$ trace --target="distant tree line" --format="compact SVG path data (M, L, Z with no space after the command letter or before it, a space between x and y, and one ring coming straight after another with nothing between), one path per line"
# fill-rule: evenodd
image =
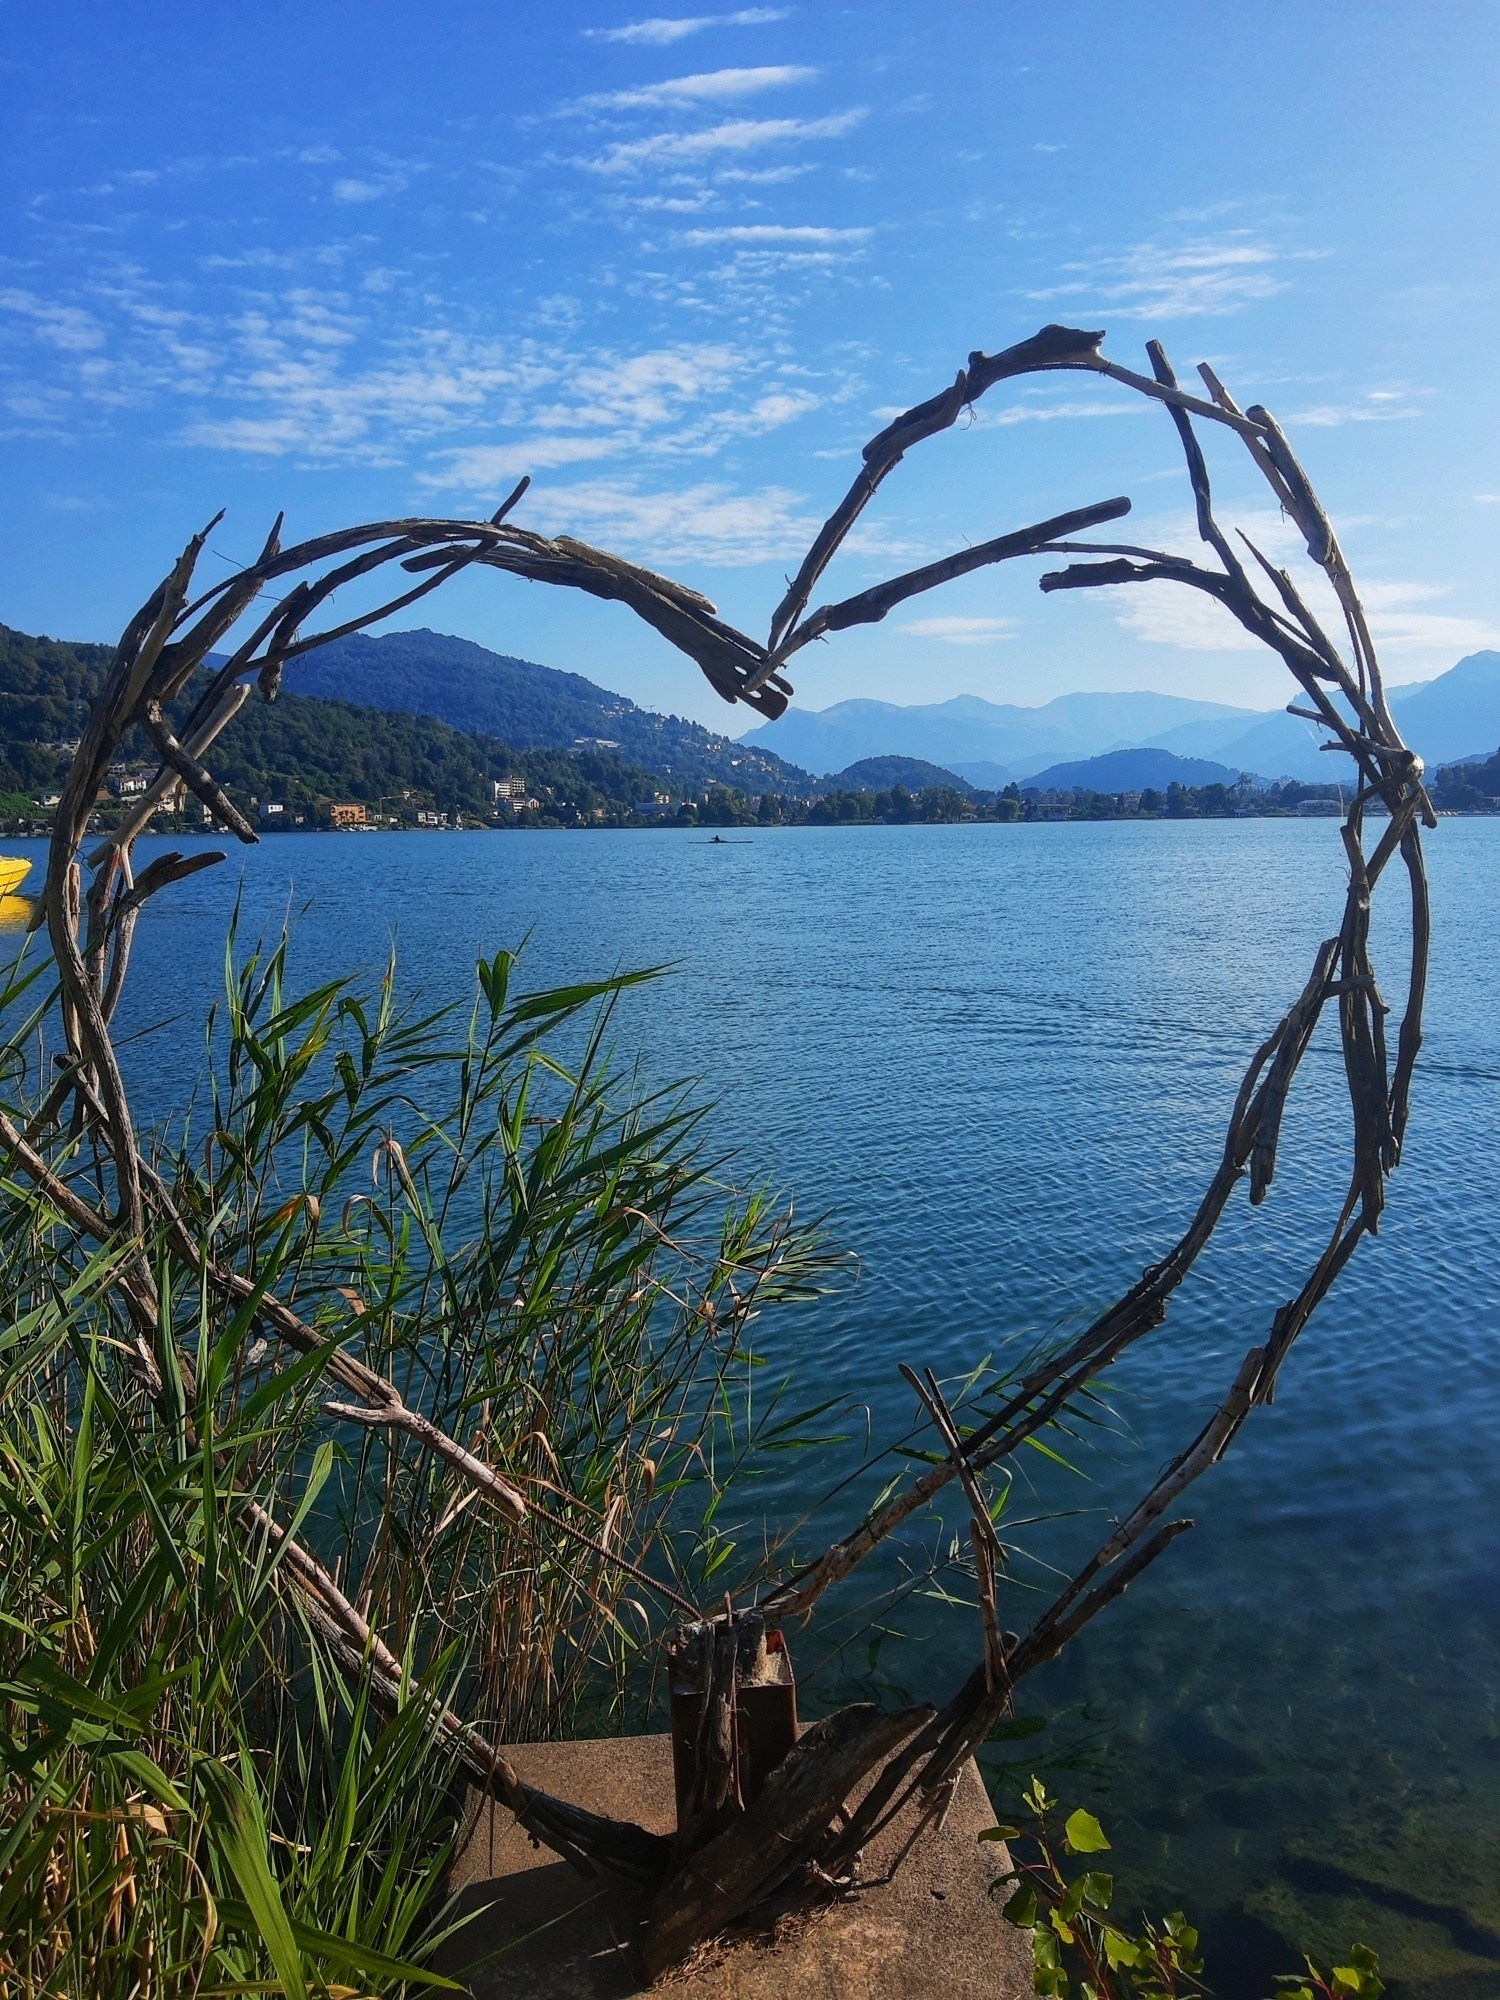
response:
M1431 787L1435 804L1442 810L1461 813L1500 812L1500 750L1488 759L1440 768Z
M718 786L697 802L685 802L677 817L684 822L716 826L901 824L974 822L1011 823L1046 820L1173 819L1301 815L1304 811L1339 810L1340 787L1287 781L1264 788L1245 778L1233 785L1215 783L1193 788L1173 783L1163 790L1148 788L1139 793L1108 794L1084 789L1044 791L1012 784L1001 791L966 795L949 786L933 785L912 792L899 785L879 790L837 788L809 801L769 793L756 800Z

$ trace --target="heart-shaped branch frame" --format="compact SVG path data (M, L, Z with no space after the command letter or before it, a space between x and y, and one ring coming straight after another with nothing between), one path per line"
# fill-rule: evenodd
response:
M585 1865L590 1857L658 1884L646 1956L658 1971L698 1941L806 1886L847 1880L861 1850L915 1794L935 1819L964 1762L995 1726L1023 1675L1049 1659L1192 1523L1161 1518L1271 1395L1287 1352L1363 1237L1376 1232L1388 1176L1399 1161L1421 1028L1430 918L1418 827L1435 825L1418 760L1394 728L1365 615L1334 533L1282 431L1264 407L1239 408L1205 364L1203 397L1182 390L1159 343L1148 343L1149 377L1103 356L1102 335L1054 325L994 356L973 353L950 387L896 419L865 446L861 470L791 580L763 646L724 623L700 593L565 535L549 539L509 521L526 480L487 523L417 519L365 524L281 550L278 521L258 562L190 602L194 568L209 529L197 535L124 632L60 794L41 909L57 966L67 1058L41 1115L24 1130L0 1115L0 1144L74 1229L119 1253L112 1278L136 1328L140 1375L157 1394L155 1278L140 1245L162 1229L227 1309L255 1293L249 1275L221 1267L175 1211L169 1190L140 1152L110 1033L140 909L153 894L223 855L161 856L135 876L132 848L158 809L188 790L245 842L257 837L202 762L256 681L271 700L286 662L406 607L474 564L620 601L696 662L718 694L775 718L787 707L787 662L812 639L883 618L894 605L973 569L1022 555L1086 556L1040 578L1043 592L1167 581L1208 593L1285 662L1309 704L1292 710L1322 726L1360 774L1341 826L1350 879L1340 927L1318 947L1307 983L1251 1058L1230 1116L1221 1162L1182 1238L1080 1336L1031 1370L987 1422L963 1434L934 1378L905 1371L946 1455L807 1567L765 1592L753 1618L803 1615L916 1510L957 1479L969 1502L984 1635L983 1658L947 1705L894 1717L849 1708L808 1731L748 1811L726 1810L725 1788L675 1844L532 1790L470 1724L446 1710L434 1717L476 1783L500 1796L539 1839ZM1352 1168L1329 1238L1296 1297L1275 1308L1267 1335L1249 1349L1220 1407L1023 1636L1001 1633L994 1592L1001 1563L981 1479L1157 1324L1247 1171L1252 1205L1269 1190L1289 1087L1326 1004L1335 1000L1352 1118ZM998 382L1048 371L1090 371L1164 405L1179 435L1212 567L1146 548L1076 538L1129 512L1129 500L1110 498L965 549L842 601L807 609L819 579L875 491L913 446L948 427ZM328 1360L340 1420L398 1431L440 1458L515 1526L540 1516L698 1621L697 1609L448 1436L358 1361L339 1351ZM1218 524L1195 421L1223 426L1239 438L1331 586L1345 625L1346 651L1332 641L1289 576L1243 537L1249 569ZM246 1529L286 1544L284 1571L336 1656L396 1701L401 1665L310 1552L256 1506ZM1410 981L1392 1063L1368 944L1372 894L1399 852L1412 897ZM135 724L155 746L162 768L139 806L92 852L85 898L79 858L95 803L124 734ZM113 1202L88 1200L48 1156L41 1138L70 1098L112 1163ZM336 590L394 563L423 579L367 613L305 637L302 629ZM178 738L165 718L212 650L268 596L273 606L208 680ZM303 1354L326 1343L286 1302L264 1295L258 1315L275 1339ZM1364 819L1374 807L1386 822L1367 847Z

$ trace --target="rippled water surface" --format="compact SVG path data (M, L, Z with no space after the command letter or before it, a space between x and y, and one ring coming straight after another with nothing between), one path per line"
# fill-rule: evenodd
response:
M252 931L293 910L299 975L376 971L395 934L405 983L441 999L465 993L476 953L522 938L531 982L672 961L677 974L629 999L619 1037L659 1077L701 1075L745 1179L768 1178L830 1221L862 1267L855 1287L766 1327L774 1358L814 1392L862 1397L877 1437L909 1419L898 1359L954 1374L1006 1343L1092 1315L1174 1239L1213 1169L1244 1060L1304 981L1317 940L1337 925L1344 869L1332 824L1270 822L784 830L723 847L684 833L275 838L153 903L138 933L126 1059L142 1095L166 1110L194 1076L236 886ZM1411 1128L1379 1240L1363 1246L1227 1460L1193 1491L1195 1529L1023 1696L1047 1726L995 1755L997 1785L1032 1767L1107 1822L1122 1889L1158 1909L1183 1903L1206 1930L1219 1992L1262 1995L1301 1943L1326 1955L1364 1938L1407 1994L1500 1995L1500 1208L1500 821L1445 821L1428 845L1434 904L1433 968ZM1253 1215L1240 1196L1166 1322L1117 1373L1114 1406L1132 1433L1085 1451L1071 1475L1036 1457L1024 1511L1077 1510L1035 1533L1049 1557L1066 1563L1197 1427L1314 1256L1345 1175L1347 1118L1337 1046L1325 1026L1302 1068L1272 1197ZM978 1650L972 1621L915 1598L873 1662L885 1684L943 1693ZM1404 996L1402 917L1393 908L1377 919L1377 968L1388 1000ZM821 1666L827 1694L871 1668L863 1645ZM791 1509L813 1477L805 1460L764 1492L772 1509ZM822 1655L816 1632L794 1643L815 1680Z

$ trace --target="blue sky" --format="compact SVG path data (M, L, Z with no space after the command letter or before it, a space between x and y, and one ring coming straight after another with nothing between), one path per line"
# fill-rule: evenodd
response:
M757 637L811 536L889 414L946 386L973 346L992 351L1055 319L1110 330L1106 350L1134 367L1154 333L1182 372L1208 358L1243 403L1263 400L1286 426L1332 513L1364 589L1392 682L1422 680L1500 638L1499 7L1487 4L1019 5L970 1L635 11L614 5L143 4L0 4L5 161L0 220L0 621L71 638L111 639L194 527L227 506L207 567L249 556L282 506L293 534L405 512L487 514L523 470L535 478L519 519L612 548L692 582ZM845 699L1042 701L1075 688L1150 688L1265 707L1288 697L1281 669L1169 587L1043 600L1034 562L975 575L797 659L800 706ZM1191 547L1188 494L1168 419L1091 377L1009 384L892 475L826 584L829 596L1044 515L1120 491L1135 499L1131 537ZM619 608L483 573L457 583L413 616L738 732L756 718L721 704L689 665ZM1214 440L1222 513L1293 552L1249 464Z

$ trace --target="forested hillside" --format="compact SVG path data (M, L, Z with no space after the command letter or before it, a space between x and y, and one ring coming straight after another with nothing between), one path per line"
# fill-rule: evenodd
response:
M430 717L393 713L283 691L271 705L253 696L216 742L211 761L216 775L242 807L264 800L283 802L292 822L316 823L321 805L337 800L379 807L393 820L413 821L423 811L488 818L494 814L493 780L518 776L537 805L526 817L561 822L600 814L614 819L674 788L609 749L518 751L482 734L462 732ZM10 795L11 818L57 787L113 649L33 637L0 626L0 791ZM156 764L145 745L126 744L126 767L134 749L143 772Z
M345 638L305 656L286 671L286 687L386 710L433 716L457 728L484 734L521 748L574 748L605 741L627 758L692 792L716 783L756 795L766 791L803 798L819 789L809 774L764 748L737 743L696 723L648 711L580 676L493 652L469 641L423 629Z

